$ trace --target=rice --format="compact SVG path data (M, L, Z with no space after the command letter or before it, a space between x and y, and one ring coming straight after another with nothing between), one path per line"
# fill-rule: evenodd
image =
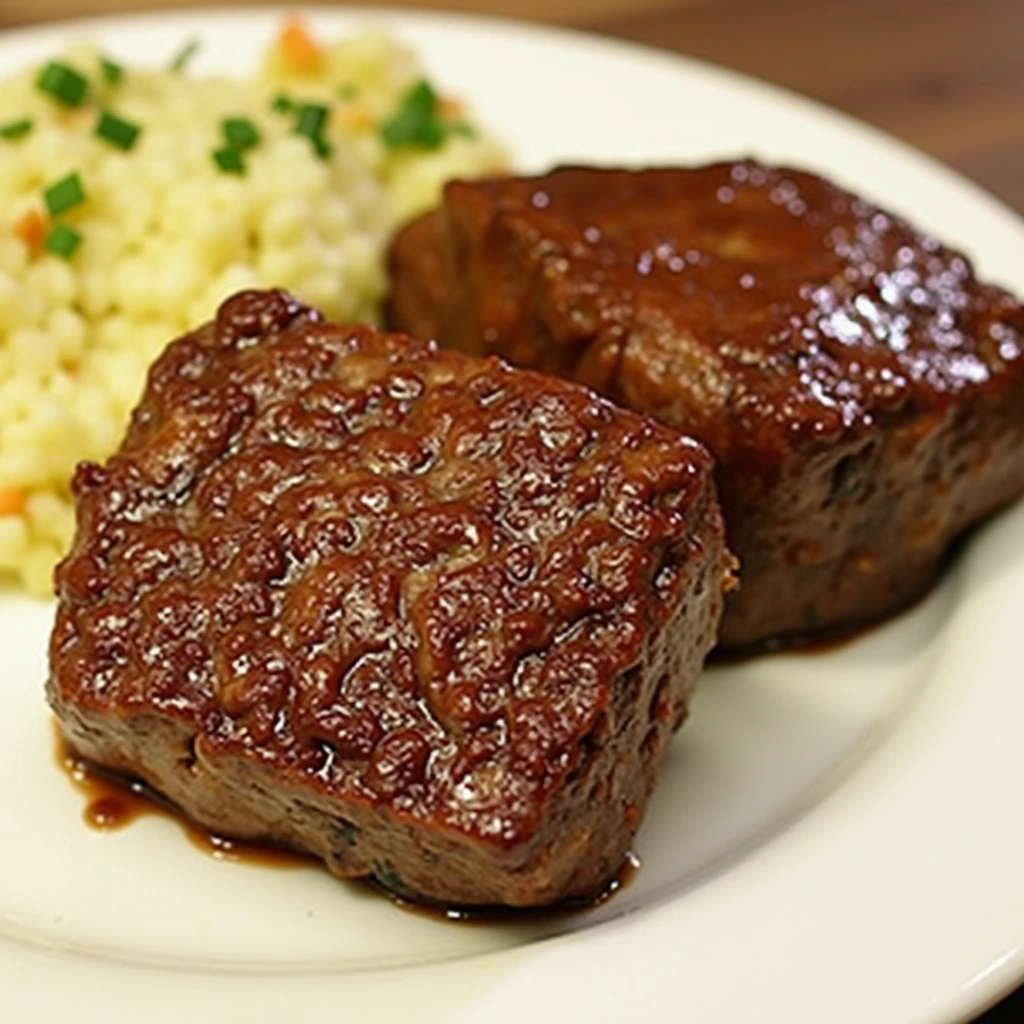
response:
M0 138L0 577L41 595L50 592L53 566L68 546L74 526L68 483L77 461L103 459L115 448L141 391L147 367L169 340L211 317L222 298L243 287L283 286L338 320L373 320L384 288L382 251L396 224L434 203L444 180L498 169L504 161L499 146L471 126L457 102L434 100L415 55L384 33L365 32L320 46L291 23L248 79L201 77L184 72L125 67L117 82L96 51L81 47L59 58L90 82L87 101L67 108L37 88L38 67L0 84L0 128L26 119L32 126L23 136ZM444 137L388 145L385 127L423 90ZM257 130L259 142L237 152L245 173L224 171L212 155L225 145L224 118L242 119ZM43 197L46 188L74 173L85 191L85 201L54 217L48 216ZM125 152L94 134L101 108L142 129L133 148ZM60 223L82 239L67 259L48 251L43 237ZM328 119L320 132L295 134L301 107L326 106Z

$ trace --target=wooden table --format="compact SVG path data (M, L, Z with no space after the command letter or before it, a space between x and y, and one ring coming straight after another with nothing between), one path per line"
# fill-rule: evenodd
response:
M442 6L563 24L670 49L753 74L808 94L877 125L958 169L1024 214L1024 0L518 0L450 0ZM169 5L169 0L0 0L0 28L66 17ZM1016 1024L1024 1019L1024 988L979 1020L985 1024ZM405 0L403 7L443 5Z
M404 0L403 6L474 10L564 24L672 49L763 77L816 97L875 124L952 165L1024 213L1024 2L1020 0L446 0L432 4L423 0ZM175 0L0 0L0 27L65 17L173 4ZM177 0L183 5L206 0Z

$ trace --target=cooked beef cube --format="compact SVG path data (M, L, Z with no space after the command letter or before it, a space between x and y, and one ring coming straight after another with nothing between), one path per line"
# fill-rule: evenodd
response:
M472 354L496 353L515 363L582 382L621 403L701 438L718 460L717 479L731 547L740 559L741 587L726 601L722 646L741 647L775 637L850 627L903 609L930 585L953 538L1021 493L1024 480L1024 309L1005 291L976 281L968 260L890 214L812 174L737 161L692 169L560 169L543 176L451 184L440 209L407 226L391 248L390 324Z
M530 905L595 895L617 873L628 851L670 736L686 716L691 690L715 636L732 568L705 447L569 383L452 353L406 337L328 323L281 292L248 292L227 301L213 323L171 344L154 367L123 444L105 465L82 464L73 481L79 523L72 550L60 567L48 695L70 747L90 761L144 781L205 827L232 837L263 840L315 854L341 877L372 875L406 897L447 903Z

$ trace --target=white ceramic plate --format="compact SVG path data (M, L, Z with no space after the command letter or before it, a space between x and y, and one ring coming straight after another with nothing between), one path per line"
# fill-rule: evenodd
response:
M707 1022L927 1022L960 1020L1013 986L1024 972L1024 745L1019 734L1024 713L1018 611L1024 595L1024 508L1016 508L979 534L929 599L895 622L831 653L774 656L707 674L691 723L676 742L637 846L643 868L624 892L591 913L501 924L455 925L410 913L314 868L279 870L219 862L195 852L171 821L150 817L117 834L98 834L81 824L82 800L54 765L49 717L42 699L50 608L10 595L0 598L0 987L4 1020L179 1021L187 1017L225 1021L338 1020L505 1021L668 1019ZM1015 216L957 177L880 134L766 86L658 53L564 33L469 17L372 14L421 50L439 82L470 97L480 116L509 140L522 169L540 169L557 161L680 162L751 153L816 168L906 214L972 253L984 273L1024 292L1024 228ZM97 38L114 55L163 61L197 32L205 41L195 67L242 70L277 24L276 14L194 12L82 24L0 36L0 74L50 54L73 37ZM345 31L369 17L352 10L313 19L326 31Z

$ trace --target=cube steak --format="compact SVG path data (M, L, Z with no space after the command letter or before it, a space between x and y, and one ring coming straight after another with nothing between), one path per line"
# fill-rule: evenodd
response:
M722 646L741 647L776 637L849 627L902 609L929 586L952 539L1020 493L1024 479L1024 309L1010 294L975 280L968 260L890 214L812 174L744 161L689 169L560 169L542 176L450 184L440 209L409 225L392 244L390 324L472 354L497 353L514 363L580 381L623 404L698 436L713 452L730 545L740 560L741 587L726 600Z
M227 301L213 323L173 343L155 365L123 444L105 465L82 464L73 481L79 522L72 550L57 572L59 604L51 644L48 695L70 747L90 761L148 783L202 825L228 836L269 841L315 854L340 876L371 875L404 896L447 903L529 905L595 895L617 873L628 851L667 741L686 715L691 689L716 634L731 567L706 450L697 443L568 383L366 328L334 326L280 292L249 292Z

